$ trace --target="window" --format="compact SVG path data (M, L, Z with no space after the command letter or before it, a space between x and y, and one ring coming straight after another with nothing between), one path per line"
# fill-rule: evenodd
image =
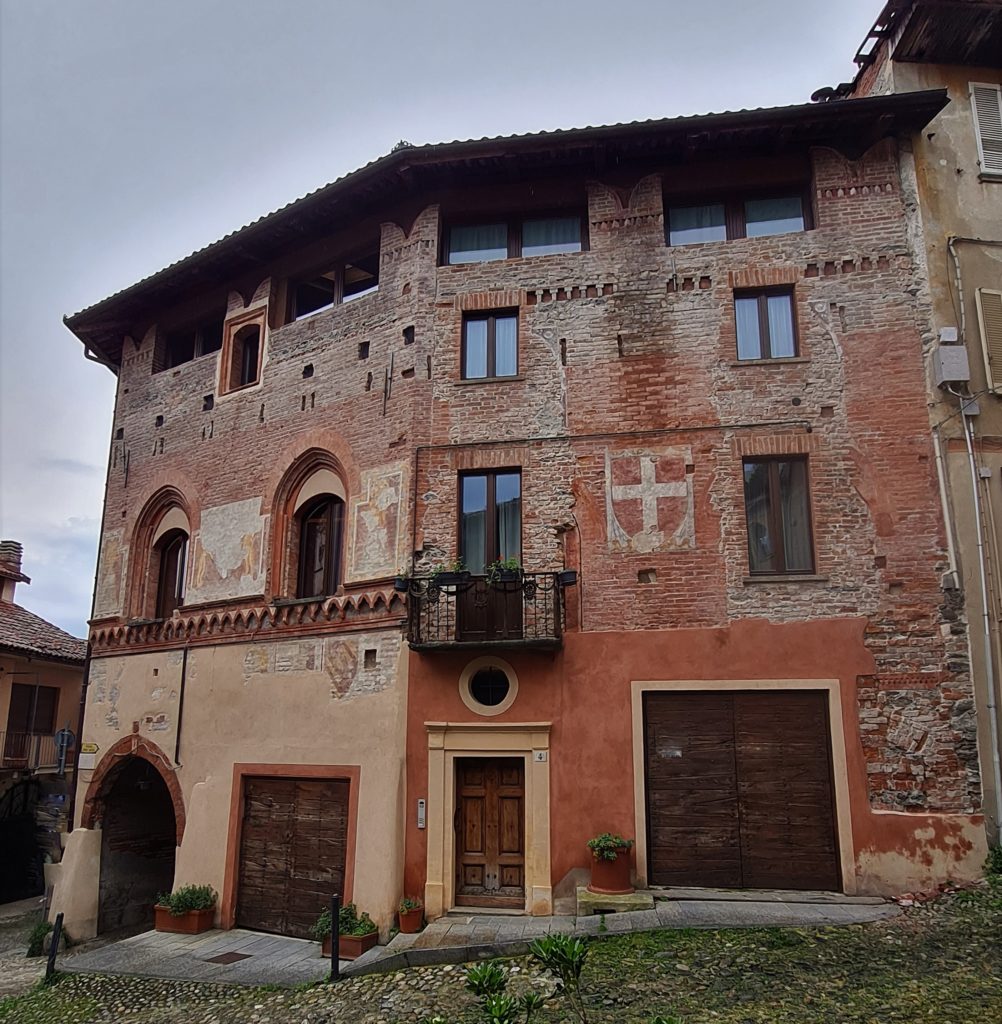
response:
M463 379L481 379L516 376L518 372L518 311L505 311L488 314L467 314L464 318L461 363L461 375Z
M970 87L972 111L974 119L982 177L1002 178L1002 87L995 84L972 83Z
M329 270L293 282L290 288L288 322L298 320L330 308L337 304L350 301L377 290L379 281L379 253L377 248L374 252L349 262L344 262Z
M51 735L55 730L59 691L56 687L14 683L11 688L11 693L7 724L7 733L37 734Z
M325 494L305 506L300 516L299 531L299 566L297 596L303 599L328 596L336 592L340 583L340 558L344 512L344 502L337 496Z
M530 256L578 252L587 248L583 217L579 215L560 215L556 216L497 220L468 224L455 224L448 227L444 262L451 265L504 259L509 257Z
M153 373L172 368L217 351L222 347L224 315L220 313L194 324L171 330L158 335L153 367Z
M521 560L521 479L519 470L508 470L499 472L468 474L460 477L460 555L466 568L475 575L485 574L487 565L494 561L512 558Z
M155 613L156 617L162 619L170 618L176 609L183 604L185 571L188 539L188 535L182 530L171 530L160 539L155 548L158 561L158 580Z
M750 573L754 575L812 573L814 565L808 492L807 461L805 457L790 457L744 460L743 467Z
M737 356L739 360L777 359L797 356L797 343L793 310L793 294L791 289L735 293L735 318L737 342Z
M807 215L809 209L802 195L792 193L778 196L753 198L740 197L696 205L668 203L668 244L672 246L748 237L758 237L783 233L804 231L809 225Z

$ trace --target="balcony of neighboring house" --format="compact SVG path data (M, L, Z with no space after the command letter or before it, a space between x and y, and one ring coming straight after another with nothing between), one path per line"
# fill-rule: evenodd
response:
M59 749L55 735L49 734L7 730L0 732L0 768L7 770L25 771L56 770L59 766Z
M527 572L520 569L490 569L485 575L474 575L466 571L444 571L398 579L396 587L408 594L408 640L414 650L450 650L464 648L491 648L514 647L554 651L561 646L564 624L564 588L576 580L575 572Z

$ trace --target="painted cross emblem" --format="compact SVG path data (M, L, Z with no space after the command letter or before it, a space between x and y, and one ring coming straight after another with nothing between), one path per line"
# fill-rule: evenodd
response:
M691 477L685 470L691 459L688 449L675 448L658 451L606 453L606 470L608 522L610 549L629 550L639 553L666 550L690 549L695 547Z

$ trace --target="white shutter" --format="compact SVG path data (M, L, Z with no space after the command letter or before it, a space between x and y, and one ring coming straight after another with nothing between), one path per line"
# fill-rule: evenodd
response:
M983 174L998 175L1002 176L1002 89L999 85L971 83L970 87L972 111L974 116L981 170Z
M987 374L987 381L989 389L997 393L1002 392L1002 291L980 288L975 292L979 324Z

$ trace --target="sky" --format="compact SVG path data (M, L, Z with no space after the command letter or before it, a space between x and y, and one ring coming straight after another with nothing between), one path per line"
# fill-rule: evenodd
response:
M85 359L81 344L64 328L61 317L95 303L235 229L386 153L401 138L415 144L804 102L816 88L852 78L852 58L882 6L882 0L686 0L506 0L365 0L0 0L0 537L21 541L31 586L19 584L16 601L80 637L90 612L115 386L113 373Z

